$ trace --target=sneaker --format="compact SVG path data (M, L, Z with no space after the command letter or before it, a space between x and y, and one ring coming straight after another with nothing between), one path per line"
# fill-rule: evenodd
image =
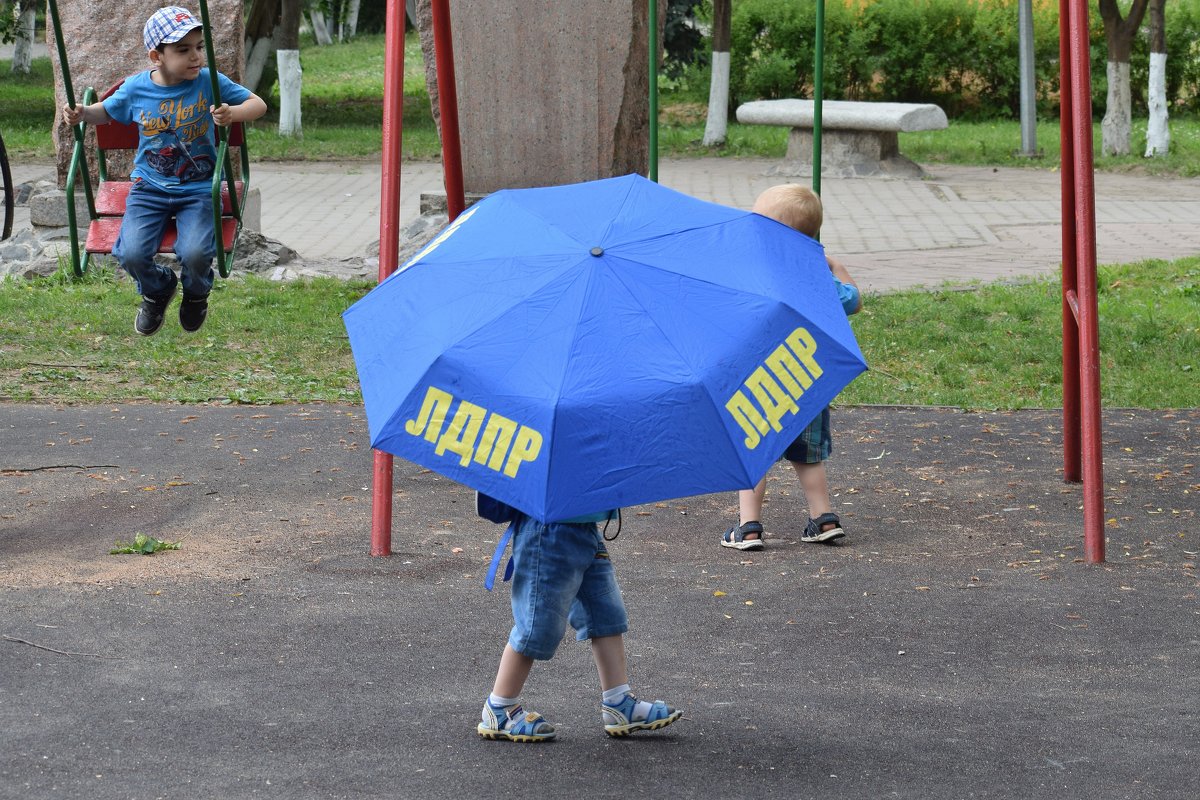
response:
M840 524L840 520L835 513L826 513L815 519L810 518L803 533L800 538L802 542L815 543L830 543L842 538L846 535ZM825 528L829 525L833 526Z
M605 732L611 737L621 737L640 730L657 730L671 724L683 715L683 711L674 709L661 701L654 701L643 718L637 718L636 709L639 701L632 695L627 693L619 703L612 705L602 702L601 708Z
M184 331L189 333L198 331L205 322L208 308L208 296L189 296L184 294L179 310L179 317L181 326Z
M764 545L763 537L764 533L763 525L756 521L751 521L728 529L723 535L721 541L722 546L745 551L763 549ZM747 538L749 534L754 534L756 538Z
M154 335L162 327L167 309L176 292L178 280L172 273L172 282L170 290L164 295L158 298L144 297L135 320L135 329L137 333L146 336Z
M532 712L524 712L520 704L514 704L510 706L494 706L486 700L483 710L483 720L477 725L477 734L486 739L512 741L522 743L548 741L554 738L556 734L554 727L539 714Z

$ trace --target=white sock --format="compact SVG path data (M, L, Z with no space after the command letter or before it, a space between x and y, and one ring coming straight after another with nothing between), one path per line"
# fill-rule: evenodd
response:
M611 706L617 706L632 689L628 683L604 691L602 697L602 701ZM644 701L638 701L634 708L631 721L643 721L648 718L650 712L653 706L652 704Z
M500 696L494 693L489 693L488 702L495 707L504 708L517 704L519 699L518 697L509 698Z
M607 704L612 705L618 704L623 697L631 691L630 684L626 683L604 691L602 697L602 701Z
M491 692L486 702L495 709L505 709L518 703L518 698L512 698L502 697ZM486 723L490 721L488 717L488 711L486 708L481 712L482 721ZM501 721L502 727L505 723Z

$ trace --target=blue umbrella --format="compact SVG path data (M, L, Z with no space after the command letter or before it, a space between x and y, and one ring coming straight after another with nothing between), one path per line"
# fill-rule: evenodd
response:
M468 209L423 250L343 314L358 371L373 447L427 467L543 520L558 520L629 505L753 486L804 428L866 365L838 300L820 243L763 216L697 200L632 175L573 185L497 192Z

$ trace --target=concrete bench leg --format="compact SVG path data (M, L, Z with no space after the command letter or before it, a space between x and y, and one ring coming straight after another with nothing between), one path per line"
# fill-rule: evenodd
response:
M822 175L834 177L853 177L884 176L910 178L922 177L924 173L920 166L899 153L897 132L891 131L875 131L824 129L822 139ZM779 175L812 176L813 128L791 128L785 163L778 170Z

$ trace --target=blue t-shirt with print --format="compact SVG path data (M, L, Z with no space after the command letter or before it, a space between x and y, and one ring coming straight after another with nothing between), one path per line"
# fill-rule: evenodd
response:
M109 117L120 124L136 124L140 135L131 176L145 181L166 193L191 195L210 192L216 154L215 123L208 108L213 104L209 70L202 67L197 78L171 86L161 86L153 82L150 70L130 76L103 104ZM232 106L240 104L251 96L250 91L217 72L221 101Z

